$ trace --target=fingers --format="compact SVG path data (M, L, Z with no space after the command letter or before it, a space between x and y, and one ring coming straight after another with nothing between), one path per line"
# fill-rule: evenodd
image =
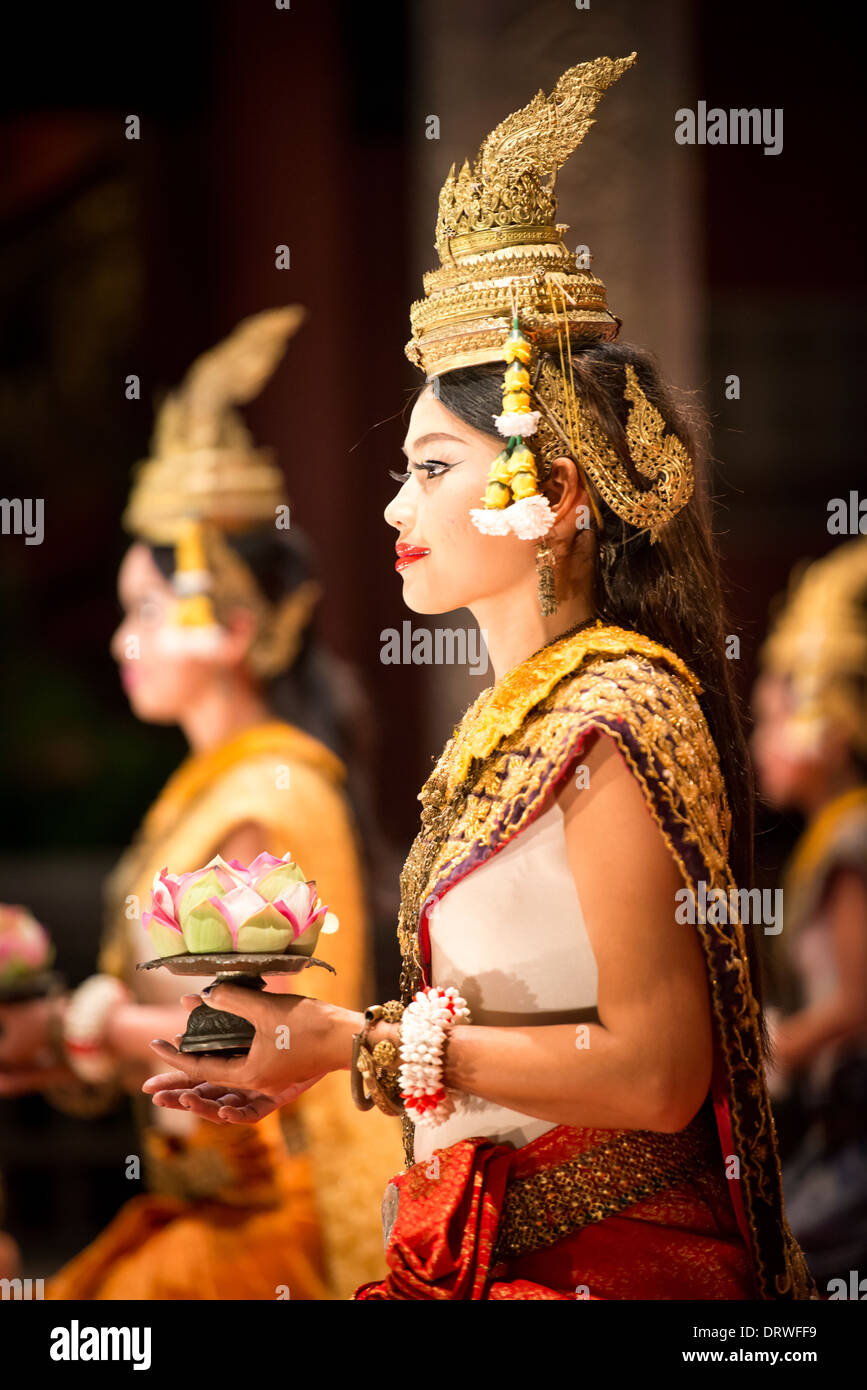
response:
M223 1122L238 1124L255 1124L276 1109L276 1103L268 1097L263 1095L239 1105L225 1105L218 1108L219 1117Z
M149 1077L143 1084L141 1089L146 1094L153 1095L156 1091L175 1089L189 1089L189 1076L184 1072L174 1070Z
M200 1094L198 1090L188 1090L180 1094L179 1101L180 1107L200 1117L221 1123L220 1115L222 1099L218 1100L210 1099Z
M193 1084L203 1081L225 1081L238 1074L245 1063L247 1058L231 1058L224 1060L203 1057L199 1054L185 1054L180 1052L164 1040L155 1040L151 1044L151 1049L163 1060L175 1068L179 1068Z
M180 1097L186 1093L182 1088L170 1090L162 1090L153 1095L153 1104L157 1107L178 1110L182 1110L186 1108L180 1104Z
M225 984L220 984L210 988L209 992L203 993L198 1002L240 1016L255 1025L271 1021L269 1010L268 996L247 988Z

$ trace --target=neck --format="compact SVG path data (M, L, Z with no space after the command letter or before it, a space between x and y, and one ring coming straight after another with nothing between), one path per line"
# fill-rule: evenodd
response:
M260 693L238 674L226 673L215 680L212 685L200 694L195 703L186 707L179 723L192 750L197 753L208 752L248 729L268 722L275 717Z
M578 594L560 602L552 616L542 616L534 586L531 592L524 587L510 594L501 593L474 604L471 610L483 634L493 669L495 682L538 650L578 624L594 619L594 609L589 596Z

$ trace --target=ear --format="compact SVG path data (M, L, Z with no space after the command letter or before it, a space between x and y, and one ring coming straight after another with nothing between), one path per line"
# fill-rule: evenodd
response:
M577 466L571 458L563 456L554 460L542 488L556 517L550 535L570 545L577 529L587 529L587 517L589 510L589 497Z
M245 661L256 632L256 620L252 612L247 608L239 606L232 609L222 623L224 638L221 651L222 664L232 667L240 666Z

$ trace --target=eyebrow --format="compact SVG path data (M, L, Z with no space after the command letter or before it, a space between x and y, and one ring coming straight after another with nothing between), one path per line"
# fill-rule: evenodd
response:
M418 449L431 442L450 441L466 444L466 440L448 433L436 432L423 435L414 441L414 448ZM409 458L409 452L405 444L401 446L403 453Z

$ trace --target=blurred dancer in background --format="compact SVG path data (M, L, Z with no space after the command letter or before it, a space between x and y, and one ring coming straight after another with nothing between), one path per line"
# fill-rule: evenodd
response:
M369 997L363 860L345 789L351 698L347 675L313 638L311 619L319 592L306 545L290 522L282 475L266 452L256 449L234 406L255 396L271 374L304 313L292 307L256 315L194 365L182 387L160 409L151 457L138 472L124 521L135 538L120 567L119 592L124 615L111 646L133 709L143 721L180 724L190 744L190 755L168 782L107 885L107 923L97 975L70 996L2 1010L0 1094L43 1088L63 1109L92 1114L116 1100L123 1085L136 1094L147 1071L152 1037L182 1031L187 1016L178 996L206 980L181 983L164 971L136 972L135 965L156 955L140 920L156 872L191 872L218 854L248 862L263 850L295 858L340 920L327 953L338 974L317 981L317 995L362 1008ZM330 1075L255 1131L220 1128L146 1105L142 1153L150 1192L130 1200L103 1233L51 1281L46 1295L56 1299L250 1299L346 1297L358 1282L384 1269L378 1205L400 1151L398 1128L379 1114L374 1128L352 1106L345 1080ZM58 1065L42 1067L45 1048L54 1041ZM301 975L292 989L307 992Z
M843 545L808 568L797 584L763 651L764 671L756 687L754 753L761 789L773 806L801 811L807 823L784 874L784 948L801 996L801 1007L787 1017L771 1016L773 1066L768 1079L776 1096L799 1101L808 1125L801 1143L782 1170L789 1219L823 1293L830 1279L867 1268L867 538Z

